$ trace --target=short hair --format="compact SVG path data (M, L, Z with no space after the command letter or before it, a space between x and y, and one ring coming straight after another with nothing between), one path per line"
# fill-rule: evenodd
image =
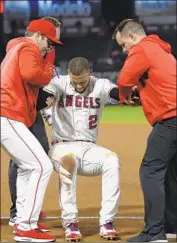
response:
M90 67L89 63L87 59L82 57L74 57L76 58L72 58L69 62L68 67L69 72L70 72L74 75L78 76L83 74L86 73L90 72Z
M145 31L142 25L143 24L141 24L137 21L133 19L126 19L122 21L121 21L116 28L113 33L112 38L113 39L117 38L116 37L117 32L119 32L124 35L127 35L130 31L139 35L144 35L145 33Z
M55 18L51 16L48 16L41 18L50 22L56 27L61 27L62 26L62 22L56 18Z

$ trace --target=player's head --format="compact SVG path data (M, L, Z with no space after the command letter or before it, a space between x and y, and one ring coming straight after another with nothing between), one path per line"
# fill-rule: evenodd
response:
M145 31L142 25L136 21L132 19L126 19L119 23L119 24L116 28L112 36L113 39L116 39L117 43L123 48L123 52L129 52L130 48L134 45L138 44L141 40L141 39L145 37L146 35Z
M77 92L81 93L85 91L89 83L91 70L90 67L89 63L87 59L82 57L74 57L76 58L72 58L69 62L68 69L68 73L70 76L71 82L73 86Z

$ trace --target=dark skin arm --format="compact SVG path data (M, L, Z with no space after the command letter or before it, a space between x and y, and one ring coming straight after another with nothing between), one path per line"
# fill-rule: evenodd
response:
M136 105L140 105L139 93L137 89L138 88L133 88L131 92L132 92L131 99L132 102L131 105L136 106ZM110 94L110 98L111 98L115 100L120 101L119 94L119 90L116 86L115 88L111 89ZM128 103L126 103L126 100L124 100L123 105L128 105Z
M46 106L47 108L47 104L46 101L48 97L53 97L55 96L50 93L43 90L43 88L40 88L38 97L37 102L37 103L36 107L37 111L44 109Z
M119 95L118 88L116 87L112 89L111 88L110 94L110 98L111 98L118 101L121 99L119 99Z

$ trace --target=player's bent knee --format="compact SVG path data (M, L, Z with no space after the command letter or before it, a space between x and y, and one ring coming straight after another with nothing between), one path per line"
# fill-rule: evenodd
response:
M120 163L119 158L117 154L111 151L106 154L106 159L107 163L106 161L107 166L108 166L114 169L115 168L119 168L120 167Z
M61 166L70 173L73 174L74 171L76 167L76 159L74 154L73 153L69 153L67 154L61 158L60 162L60 166Z
M61 158L60 163L59 171L60 177L60 181L65 184L71 185L72 183L72 179L74 172L76 168L76 159L74 155L75 154L70 153L66 155Z
M53 164L55 172L56 171L59 175L61 183L62 182L66 184L72 184L72 182L73 174L76 169L76 158L74 154L75 153L72 153L68 147L60 146L61 145L56 145L50 150L49 155Z

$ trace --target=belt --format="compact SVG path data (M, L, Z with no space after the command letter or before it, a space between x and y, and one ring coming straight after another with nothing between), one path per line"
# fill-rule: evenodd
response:
M154 127L157 123L161 124L163 124L167 121L172 120L174 119L175 121L177 118L175 115L174 117L170 117L170 118L163 119L154 123L153 125Z
M54 145L61 142L85 142L96 143L94 141L86 140L71 140L73 141L69 140L63 140L59 142L58 140L54 140L50 143L53 145Z

